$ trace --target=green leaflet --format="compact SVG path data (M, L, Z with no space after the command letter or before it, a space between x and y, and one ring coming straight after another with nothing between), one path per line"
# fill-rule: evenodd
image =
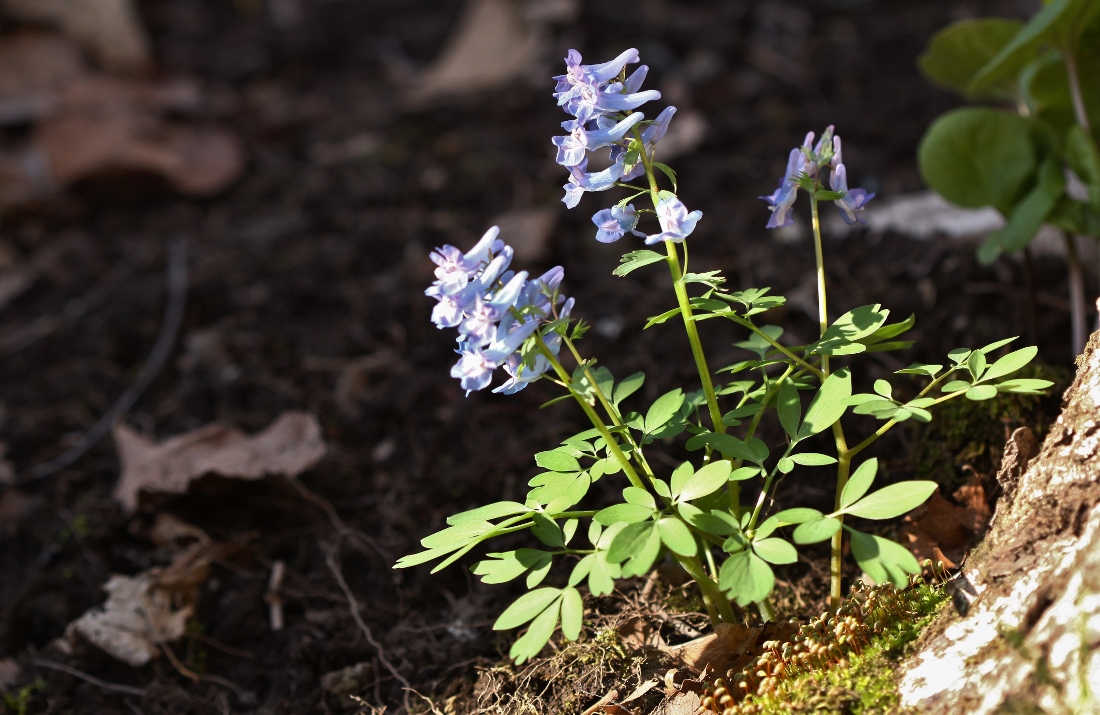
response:
M891 485L865 496L849 506L843 508L843 512L859 517L870 519L890 519L901 515L915 508L928 499L938 486L934 481L914 480Z

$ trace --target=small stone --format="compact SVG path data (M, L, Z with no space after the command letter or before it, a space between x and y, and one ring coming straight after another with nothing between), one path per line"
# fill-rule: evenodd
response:
M373 665L369 662L361 662L323 675L320 682L324 691L338 698L344 698L360 694L374 679Z

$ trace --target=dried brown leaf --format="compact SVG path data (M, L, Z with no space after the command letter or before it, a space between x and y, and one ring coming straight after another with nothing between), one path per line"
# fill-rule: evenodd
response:
M439 57L414 84L409 96L410 101L416 104L425 104L445 98L502 87L528 73L537 55L538 38L524 19L522 11L514 0L469 0L461 18Z
M961 563L967 552L980 538L990 517L984 489L975 475L952 495L960 504L954 504L943 497L938 490L920 510L904 519L900 531L903 540L914 555L920 560L942 561L947 568L954 568Z
M729 668L731 663L755 647L762 631L760 627L750 627L728 623L721 623L716 626L713 634L701 637L683 644L659 649L680 661L685 668L693 672L697 673L708 667L721 673Z
M8 657L0 660L0 691L7 692L17 683L21 675L21 669L17 662L12 658Z
M236 429L216 423L155 443L122 424L113 430L122 465L122 474L114 492L114 497L128 514L137 507L140 492L177 494L186 492L192 481L210 473L232 478L257 479L267 474L295 476L316 464L324 454L325 446L319 424L314 416L301 412L286 412L267 428L251 437Z
M112 113L62 116L44 121L35 130L34 143L45 156L52 179L63 185L94 177L122 174L147 173L163 176L175 189L185 194L201 196L214 194L226 188L236 179L243 167L243 151L235 135L225 130L212 127L193 127L168 123L150 113Z
M179 608L173 605L172 592L160 587L157 575L151 571L132 576L113 575L103 587L108 592L108 599L103 605L90 610L69 625L65 632L70 643L78 636L107 652L114 657L134 667L141 667L160 654L161 644L176 640L184 634L187 620L193 612L193 604L188 603Z
M58 27L62 32L88 49L103 68L114 71L134 72L147 70L151 64L149 44L132 0L17 0L0 0L0 6L15 18L36 23L47 23Z

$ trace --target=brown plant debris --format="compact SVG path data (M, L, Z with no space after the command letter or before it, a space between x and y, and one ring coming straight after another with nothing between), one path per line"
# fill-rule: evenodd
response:
M216 423L155 443L125 425L118 425L114 430L123 472L112 495L128 514L137 508L140 493L181 494L186 492L191 482L207 474L244 479L258 479L267 474L296 476L316 464L323 456L326 448L319 423L313 415L302 412L285 412L265 430L250 437L235 428Z
M79 640L86 641L133 667L141 667L160 655L167 645L184 635L187 621L194 612L199 587L208 577L211 558L223 551L224 547L215 543L200 529L168 515L162 515L149 533L153 541L162 545L173 544L178 548L169 566L152 568L132 576L115 574L102 586L108 595L106 602L86 612L67 627L64 638L57 643L61 650L68 653Z
M976 475L972 475L968 483L954 492L953 496L956 503L947 500L937 490L926 504L912 514L906 516L900 528L900 533L904 543L920 561L942 562L945 568L957 568L969 550L982 536L991 514L986 498L985 492Z

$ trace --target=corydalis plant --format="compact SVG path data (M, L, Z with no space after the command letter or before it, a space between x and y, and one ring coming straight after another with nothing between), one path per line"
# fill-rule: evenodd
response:
M898 372L930 379L912 400L896 396L890 382L877 380L873 393L853 395L849 368L833 369L831 359L909 346L898 339L915 321L888 322L889 311L876 304L856 308L830 322L818 209L821 201L834 201L846 221L858 222L872 194L849 188L838 139L829 128L815 146L812 134L791 153L779 187L767 200L772 210L769 228L791 224L798 191L808 194L814 231L820 326L819 338L808 345L786 346L780 326L757 323L760 316L786 301L761 287L729 292L719 272L689 273L687 243L702 217L678 199L676 172L655 159L676 108L668 107L652 121L636 110L660 94L641 90L645 66L627 75L626 66L639 60L637 50L629 50L607 64L584 65L575 50L566 58L567 74L557 77L556 99L572 117L562 125L569 135L554 137L558 162L569 172L563 202L574 208L584 193L624 187L631 195L593 215L597 240L610 244L632 234L665 252L644 249L627 252L614 274L622 277L647 265L664 263L672 275L676 306L648 321L646 329L680 316L699 376L699 390L670 389L642 410L629 406L646 379L640 372L619 380L576 348L586 325L569 317L573 304L559 296L560 267L535 280L507 271L512 253L492 228L468 254L446 245L434 254L437 280L427 293L439 300L432 318L439 327L458 327L461 358L451 373L470 391L488 387L494 371L503 366L509 377L496 391L513 392L542 377L554 381L584 412L594 427L534 456L540 468L524 500L499 502L449 517L448 527L421 540L426 550L400 559L398 568L439 560L434 570L443 569L489 538L528 529L543 546L490 553L472 569L487 584L524 577L529 591L507 608L494 625L497 630L528 626L510 651L519 663L536 654L559 626L567 639L579 638L583 617L581 584L596 596L612 592L617 579L647 574L666 553L698 584L712 623L735 621L734 607L756 603L764 619L773 617L767 601L775 582L772 565L794 563L799 557L796 546L831 541L832 600L840 603L842 537L847 533L853 557L874 580L904 586L920 566L904 546L844 523L846 516L875 520L895 518L924 502L936 487L931 481L909 481L872 491L878 460L868 458L853 469L853 458L900 421L930 421L932 406L953 398L988 399L1003 391L1033 393L1051 384L1040 380L1003 380L1035 357L1035 348L1019 349L991 363L988 356L1011 340L949 353L950 365L914 365ZM808 506L776 510L772 492L779 479L799 468L836 467L835 502L829 513ZM708 365L696 324L716 317L730 321L742 332L747 358L714 372ZM701 455L668 471L653 466L646 452L686 435L686 448ZM622 501L598 510L579 508L595 481L622 475ZM849 448L841 418L849 410L883 420L880 428ZM836 455L806 450L810 438L827 431L832 433ZM768 444L757 435L764 420L775 420L786 435L780 443ZM589 152L607 149L611 164L606 170L588 173ZM556 566L562 567L560 586L541 586ZM559 357L564 346L574 367L569 371ZM631 201L646 196L652 208L636 208Z

